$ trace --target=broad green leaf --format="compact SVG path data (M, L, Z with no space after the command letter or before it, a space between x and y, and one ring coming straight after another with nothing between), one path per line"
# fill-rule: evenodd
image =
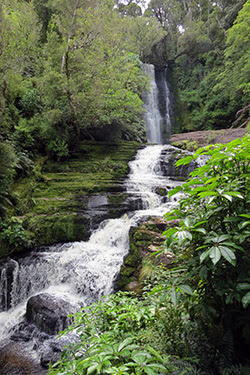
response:
M219 246L220 252L221 250L221 255L231 264L234 266L235 266L236 262L236 257L233 251L227 247L223 246Z
M236 287L237 290L249 290L250 288L250 284L245 282L243 283L239 283Z
M180 284L182 285L179 285L180 290L185 294L193 295L191 294L193 294L193 290L192 289L189 285L185 284Z
M157 375L160 373L157 371L155 371L151 368L147 366L145 367L144 368L144 372L146 372L146 374L151 375Z
M240 228L238 229L243 229L250 224L250 221L246 221L239 223L238 227Z
M213 191L205 191L207 192L203 192L199 193L199 197L204 198L202 197L214 196L218 196L218 193Z
M246 308L250 303L250 292L248 292L242 299L242 303L244 308Z
M207 223L207 220L202 220L204 221L201 221L195 224L193 227L196 228L196 227L205 223Z
M132 354L131 359L132 357L133 361L140 365L143 365L150 355L148 353L142 352L138 352L134 354Z
M236 197L241 199L245 199L244 198L239 192L225 192L226 194L232 196L232 197Z
M96 363L88 367L87 372L87 374L91 374L92 373L96 370L97 370L98 366L98 363Z
M203 228L196 228L198 229L193 229L193 231L198 232L205 234L207 233L205 229Z
M175 164L177 167L183 165L189 164L193 159L194 158L190 155L188 156L185 157L185 158L178 160Z
M119 344L118 348L118 352L119 352L126 346L130 344L132 343L130 342L134 341L130 338L125 339L122 343Z
M223 197L230 201L231 203L233 199L232 196L231 196L227 194L223 193L222 196Z
M192 240L192 234L189 232L185 230L180 230L175 233L175 237L179 238L178 239L178 243L181 244L187 239Z
M231 248L237 249L243 251L244 249L240 246L237 245L233 242L221 241L221 245L230 247Z
M165 361L158 351L153 348L149 345L147 345L146 348L157 360L163 363Z
M163 232L163 236L169 237L176 233L177 231L178 233L178 228L173 227L175 228L170 228L166 231Z
M164 372L164 373L166 372L166 368L163 365L159 364L154 364L150 363L150 364L145 366L144 369L145 372L149 375L157 375L159 374L159 370L165 371Z
M199 275L201 279L201 280L205 280L207 279L208 271L207 267L205 266L203 266L200 270Z
M172 288L171 292L170 293L170 298L172 303L176 306L177 304L177 295L176 290Z
M175 188L170 190L168 193L168 197L172 197L174 195L178 193L183 190L182 186L176 186Z
M214 265L219 261L221 257L221 253L219 249L219 247L215 246L214 246L210 249L210 253L209 256L211 259Z
M210 248L204 252L200 255L200 263L201 263L209 256L211 249Z
M186 227L190 227L191 225L191 221L190 217L187 216L184 220L185 221L183 221Z

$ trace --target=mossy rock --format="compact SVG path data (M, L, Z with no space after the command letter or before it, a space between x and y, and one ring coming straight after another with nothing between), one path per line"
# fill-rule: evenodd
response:
M130 252L124 260L124 265L127 266L137 267L141 260L141 255L140 255L138 247L133 244L130 244Z
M137 150L143 146L139 143L127 141L115 144L100 142L85 142L79 143L75 152L67 159L62 162L54 162L44 158L38 160L34 169L30 176L16 181L11 192L16 198L16 204L8 211L8 218L18 216L23 218L24 226L30 236L35 236L37 245L48 245L58 242L84 240L88 239L91 225L95 227L103 220L109 218L116 218L125 212L125 207L121 206L126 199L126 195L123 190L123 181L128 172L128 163L134 156ZM107 193L109 206L97 213L89 213L88 202L90 196ZM4 249L4 253L8 253L8 249Z
M135 267L128 267L124 265L122 265L120 271L121 278L122 277L129 277L133 275L136 269Z
M33 232L35 236L36 245L40 246L43 245L51 245L57 242L68 242L87 239L89 235L89 231L90 225L89 219L86 218L73 213L61 215L43 216L33 216L28 222L28 230Z

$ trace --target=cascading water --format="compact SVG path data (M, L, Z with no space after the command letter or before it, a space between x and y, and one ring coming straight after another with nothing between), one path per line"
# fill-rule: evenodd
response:
M143 210L134 212L117 219L105 220L93 234L88 242L78 242L48 248L40 252L32 252L28 256L15 261L11 261L12 276L11 278L10 309L6 311L7 307L6 288L7 281L6 274L9 270L3 268L1 281L2 285L1 305L2 313L0 313L0 338L13 336L21 323L26 312L27 299L31 296L40 294L52 296L61 301L67 301L74 311L113 291L113 284L123 262L124 256L129 252L129 228L144 216L154 215L159 216L174 203L170 202L163 204L162 199L155 191L156 187L179 184L161 175L159 162L162 149L172 147L156 145L147 147L139 151L135 160L130 163L131 172L126 182L127 192L141 198ZM39 348L39 343L35 346Z
M105 220L93 234L87 242L75 242L71 244L57 245L33 252L24 257L14 260L10 260L2 267L0 283L0 340L10 343L15 339L15 335L19 333L18 340L22 342L22 347L26 347L32 355L39 357L45 342L49 342L58 329L64 328L63 324L55 324L55 333L50 321L47 325L43 312L37 312L37 307L35 302L35 312L26 311L34 298L45 304L44 310L52 309L60 312L63 305L72 312L76 311L104 295L112 293L115 280L118 274L124 258L129 251L129 229L145 216L160 216L170 208L175 203L170 201L164 203L162 197L156 193L157 188L171 188L180 183L162 175L160 161L163 149L166 156L170 155L174 148L168 145L155 145L146 147L138 152L135 160L130 162L130 173L125 183L128 196L135 197L141 201L141 210L128 213L119 219ZM148 114L147 126L149 142L162 143L162 119L156 109L158 100L155 86L150 97L147 112L156 112ZM28 327L37 325L45 331L41 333L37 328L28 329L27 335L27 323ZM46 301L50 301L52 307L46 306ZM152 73L152 66L145 67ZM27 322L28 318L32 320Z
M146 74L150 77L150 87L148 91L145 96L145 102L144 106L146 110L145 118L146 122L146 128L147 138L149 143L164 144L168 142L170 136L171 128L170 103L170 91L166 79L165 75L165 70L155 71L154 65L150 64L143 64L143 69Z

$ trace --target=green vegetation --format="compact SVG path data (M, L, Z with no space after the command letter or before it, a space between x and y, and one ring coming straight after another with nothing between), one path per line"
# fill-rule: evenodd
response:
M29 176L20 176L14 184L11 200L7 213L7 217L2 221L0 238L1 244L1 250L0 255L5 255L39 245L48 245L58 242L65 242L88 239L90 232L90 218L88 214L88 202L92 195L106 194L109 205L106 215L110 218L120 216L121 205L127 196L121 192L121 184L128 171L128 162L134 155L140 144L128 141L117 144L89 142L86 141L78 144L77 148L70 158L64 159L63 163L53 161L43 157L37 160ZM97 224L100 219L97 214L92 220L93 224ZM10 168L12 165L12 159L10 159ZM6 188L9 186L6 180Z
M39 209L40 197L64 196L67 188L63 173L67 173L67 166L61 166L60 182L54 187L53 163L73 159L81 141L105 141L116 145L122 140L145 142L145 128L142 96L148 87L148 80L141 68L142 62L155 63L158 69L168 68L167 76L171 86L175 104L176 122L178 130L217 129L247 124L249 120L249 35L248 31L250 2L242 0L199 0L152 0L143 15L140 7L144 1L134 0L69 0L58 1L54 0L2 0L0 7L0 154L1 158L0 177L0 221L11 212L11 207L19 198L23 202L18 204L18 216L34 207L36 215L43 212ZM108 158L96 164L96 169L114 170L115 166ZM52 214L62 204L56 200L52 200L47 213ZM24 178L15 195L11 195L13 184L19 177ZM99 175L96 186L100 184L101 191L107 177ZM45 173L40 170L44 161L52 168ZM86 188L86 193L93 191L92 185ZM71 173L77 183L83 181ZM78 166L83 170L88 168L87 164ZM189 148L197 147L189 144Z
M178 161L177 165L187 164L201 155L209 156L205 165L196 169L184 184L170 191L169 197L181 191L185 194L180 200L178 207L166 214L167 220L178 222L179 226L172 226L164 232L165 244L154 256L158 256L170 251L177 257L171 268L146 264L141 273L144 284L142 296L130 295L123 291L95 303L76 314L74 323L65 332L75 330L79 335L81 341L66 348L61 360L50 368L50 374L169 374L204 375L223 374L245 374L249 373L250 329L249 311L250 305L250 263L249 250L250 234L249 230L250 218L249 211L250 139L247 135L244 139L232 141L227 145L220 144L199 149L192 155Z
M168 66L168 78L172 85L172 89L175 93L176 111L176 121L182 131L218 129L241 125L246 126L249 120L249 79L250 73L249 69L250 59L249 53L250 47L249 24L250 14L250 0L221 0L217 1L207 0L194 1L190 0L152 0L145 14L150 17L156 18L167 34L153 49L147 60L153 62L157 65Z

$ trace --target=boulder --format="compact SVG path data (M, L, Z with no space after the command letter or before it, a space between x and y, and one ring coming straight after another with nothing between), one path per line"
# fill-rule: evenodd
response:
M44 293L33 296L28 300L26 310L26 319L31 323L35 324L42 331L48 334L53 335L66 328L70 324L71 320L68 316L68 314L73 313L74 309L72 305L66 301L60 298L54 297L47 293Z

